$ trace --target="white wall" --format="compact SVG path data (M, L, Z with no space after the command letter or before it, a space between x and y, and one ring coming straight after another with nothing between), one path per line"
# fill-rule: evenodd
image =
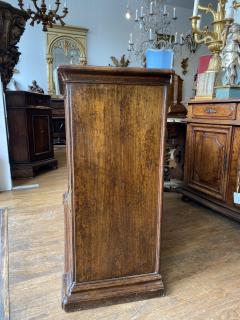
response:
M112 55L119 57L126 51L130 27L124 18L125 0L100 0L68 0L69 14L65 20L66 24L78 25L89 29L88 40L88 63L91 65L107 65L111 62L109 57ZM41 30L41 26L30 27L28 21L26 30L21 39L19 44L20 52L22 52L19 63L16 68L21 72L13 77L19 84L22 89L27 89L32 80L36 79L40 85L47 91L47 69L45 57L45 35ZM10 0L9 3L17 7L17 0Z
M0 134L0 191L7 190L11 190L12 186L10 169L8 153L8 146L6 130L5 119L5 103L3 94L2 89L2 85L0 81L0 129L1 127Z
M240 8L237 10L235 10L234 15L234 20L238 23L240 23ZM235 1L233 0L228 0L226 7L227 8L233 5L231 4ZM236 1L239 2L239 0Z
M129 35L132 29L132 23L126 20L124 16L127 0L77 0L68 0L69 14L65 21L69 24L78 25L89 29L88 42L88 63L91 65L107 65L111 63L110 58L111 55L118 57L127 52L127 47ZM14 75L14 79L18 82L20 88L26 90L33 79L37 80L40 86L47 92L47 68L45 58L45 35L41 30L41 26L30 27L28 22L25 32L19 44L21 55L19 63L16 68L21 72ZM184 96L187 98L192 96L193 78L197 67L198 55L207 52L203 45L203 49L190 59L189 73L185 76L182 75L180 64L181 61L177 61L176 66L177 73L184 78ZM179 18L178 22L179 32L188 32L191 28L189 18L192 14L192 9L181 8L177 8ZM8 2L17 7L17 0L9 0ZM184 53L180 60L186 57L188 53ZM10 88L14 88L11 83Z

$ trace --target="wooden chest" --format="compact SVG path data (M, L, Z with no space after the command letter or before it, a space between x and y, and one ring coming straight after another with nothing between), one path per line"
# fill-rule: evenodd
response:
M59 69L66 86L66 123L69 177L69 188L65 198L65 266L63 306L66 311L97 306L106 302L116 302L121 298L160 295L164 292L160 269L160 238L162 207L163 181L164 140L166 125L166 107L167 87L170 83L171 75L169 71L148 71L144 69L65 66Z
M189 103L188 122L185 169L185 186L183 192L184 196L194 199L211 208L221 213L240 221L240 206L234 203L234 193L238 188L240 173L240 100L214 100L210 101L193 101Z

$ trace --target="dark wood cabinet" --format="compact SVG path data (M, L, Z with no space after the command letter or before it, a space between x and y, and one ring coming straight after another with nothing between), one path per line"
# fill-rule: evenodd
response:
M57 168L57 162L54 157L52 130L52 112L50 106L50 96L21 91L8 91L6 94L7 116L8 120L9 140L9 149L12 174L13 178L32 178L41 167L46 166Z
M239 177L240 168L239 164L240 148L239 140L240 124L239 110L240 104L236 101L222 101L215 100L203 102L191 102L189 105L186 154L185 173L185 186L183 191L184 195L194 199L222 213L230 216L240 221L240 213L238 210L238 206L234 204L233 195L236 191Z
M109 302L117 302L120 298L163 295L163 286L160 268L160 235L162 211L164 144L167 108L166 103L167 90L172 72L129 68L82 67L66 66L59 69L66 86L66 121L69 179L69 190L65 197L65 269L63 299L63 308L68 311L97 306Z
M52 98L51 103L52 113L53 133L53 141L54 145L65 145L66 143L65 123L65 115L64 104L64 100L59 98Z

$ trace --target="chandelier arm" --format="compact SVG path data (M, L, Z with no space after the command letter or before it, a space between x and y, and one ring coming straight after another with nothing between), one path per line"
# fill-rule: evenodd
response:
M207 43L215 41L214 33L211 33L211 32L207 34L203 31L196 33L194 33L194 38L196 43L199 44Z
M56 9L54 10L55 14L58 12L60 5L60 0L56 0L55 5L56 3Z
M198 8L200 11L207 13L211 13L214 19L216 19L217 13L214 9L213 10L212 4L209 4L207 7L199 5Z
M68 12L68 10L69 9L65 8L64 7L63 14L62 16L58 15L55 15L56 20L59 20L61 23L61 25L62 23L63 22L64 24L65 26L65 23L63 21L61 22L62 18L63 19L67 16Z
M37 3L37 0L32 0L33 3L35 8L39 14L40 11L41 13L41 9L38 7Z
M26 11L24 9L24 5L23 0L18 0L18 5L22 11Z
M200 36L202 35L198 34L195 33L194 36L195 41L197 44L201 44L205 43L205 39Z

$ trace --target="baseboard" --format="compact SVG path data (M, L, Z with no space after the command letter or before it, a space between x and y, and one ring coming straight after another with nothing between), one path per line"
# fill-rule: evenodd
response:
M5 209L0 209L0 319L3 320L10 320L9 298L9 285L8 252L8 217L7 210Z
M73 283L72 285L67 284L70 278L66 273L63 278L63 299L62 303L63 309L67 312L77 311L100 307L129 302L163 296L164 294L164 288L161 276L156 274L122 278L123 279L110 280L95 282L80 284Z

